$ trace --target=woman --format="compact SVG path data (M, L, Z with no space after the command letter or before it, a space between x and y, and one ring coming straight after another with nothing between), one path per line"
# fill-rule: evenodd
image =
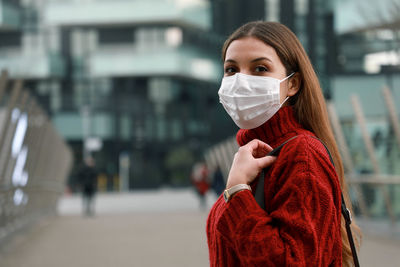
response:
M211 266L352 266L352 257L343 220L341 218L341 191L346 198L346 205L350 206L344 179L343 167L329 122L324 100L318 80L306 53L295 35L284 25L272 22L251 22L239 28L228 38L223 47L224 75L219 92L220 100L227 112L241 129L237 132L237 140L240 147L234 158L227 181L225 199L221 196L216 202L210 212L207 223L207 234ZM261 170L266 167L264 188L265 202L265 210L258 205L252 193L257 185L257 177ZM282 149L278 157L266 156L271 150L295 136ZM330 161L328 153L321 141L325 143L332 155L336 170ZM352 223L355 240L360 240L360 233Z

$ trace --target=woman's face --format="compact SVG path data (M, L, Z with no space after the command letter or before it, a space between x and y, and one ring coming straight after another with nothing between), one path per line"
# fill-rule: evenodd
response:
M266 76L275 78L281 80L286 77L286 72L285 68L277 54L274 48L268 45L256 38L252 37L246 37L234 41L227 47L224 65L224 77L233 75L236 73L258 76ZM280 101L283 102L286 97L294 95L298 90L291 90L293 85L291 80L297 80L296 75L280 83Z

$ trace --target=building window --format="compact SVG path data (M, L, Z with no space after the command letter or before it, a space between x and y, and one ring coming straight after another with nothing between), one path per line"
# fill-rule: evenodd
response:
M55 82L51 82L46 85L47 86L48 86L50 90L50 96L51 96L50 100L51 110L54 112L56 112L60 110L61 108L62 100L61 89L59 83Z
M183 133L182 124L180 120L177 119L173 119L171 123L171 138L172 136L173 140L177 141L183 138Z
M161 117L159 117L156 119L157 123L156 127L157 135L157 139L160 141L164 141L167 137L167 127L165 119Z
M165 28L155 28L146 27L138 29L135 32L135 43L138 50L152 50L166 46L166 32Z
M266 0L266 3L265 8L266 8L265 12L266 16L266 20L271 21L279 21L279 0Z
M133 43L134 41L134 30L131 28L102 28L104 29L99 29L98 34L98 41L100 45L105 44L116 44Z
M21 46L22 34L19 32L3 32L5 33L1 33L0 44L0 48L7 47L17 47Z
M121 139L125 140L129 140L131 137L131 119L127 113L126 115L122 115L120 118L120 135Z

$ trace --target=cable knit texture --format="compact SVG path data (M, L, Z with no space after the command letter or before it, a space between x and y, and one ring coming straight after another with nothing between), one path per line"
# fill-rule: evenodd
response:
M207 232L210 266L264 266L342 266L340 224L340 186L335 170L323 145L319 140L313 138L314 134L304 129L296 120L291 107L283 107L269 121L257 128L249 130L239 130L237 134L237 142L242 146L254 139L260 139L275 148L293 136L299 136L284 146L275 162L266 172L264 188L266 210L260 208L249 190L239 191L227 204L221 195L210 211L207 223ZM254 193L257 180L251 184Z

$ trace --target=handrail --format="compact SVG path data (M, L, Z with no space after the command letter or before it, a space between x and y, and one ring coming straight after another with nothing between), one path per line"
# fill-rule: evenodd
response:
M400 185L400 175L396 175L380 174L379 175L373 174L364 174L360 175L356 174L352 174L354 175L347 176L347 182L350 184L367 184L388 185Z
M4 108L6 114L1 117L3 127L0 132L0 243L5 238L22 227L29 225L37 219L49 213L55 213L57 201L64 189L64 185L72 163L72 154L69 147L56 131L48 118L32 96L23 87L22 81L15 81L13 86L9 86L8 75L3 72L0 78L0 91L6 95L9 101L0 101L0 108Z

